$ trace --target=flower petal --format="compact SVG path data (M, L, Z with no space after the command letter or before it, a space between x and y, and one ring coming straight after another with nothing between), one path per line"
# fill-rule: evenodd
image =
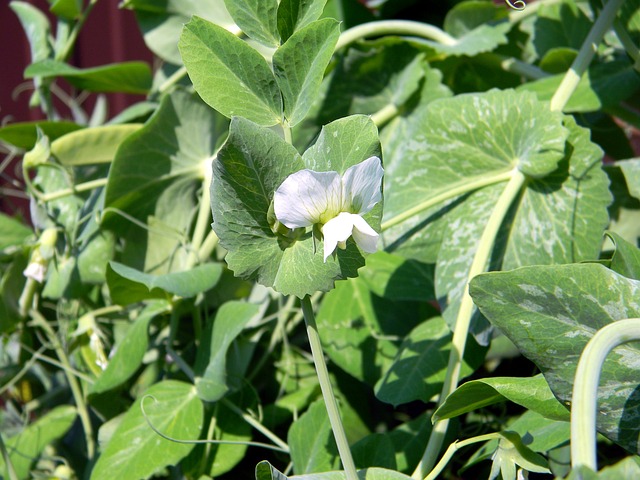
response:
M374 156L347 169L342 177L342 189L343 201L342 210L349 211L353 213L362 214L369 212L382 198L381 189L382 179L384 171L381 165L381 161L378 157Z
M341 202L340 175L336 172L317 172L305 169L288 176L275 192L274 199L274 210L277 219L289 228L307 227L320 222L323 217L333 218L340 210Z
M351 236L354 223L354 217L358 217L358 215L354 215L346 212L342 212L336 217L327 222L322 228L324 240L324 262L334 252L339 242L344 242Z
M377 232L359 215L352 215L353 227L352 235L357 245L364 251L368 253L375 253L378 249L377 247L379 236Z

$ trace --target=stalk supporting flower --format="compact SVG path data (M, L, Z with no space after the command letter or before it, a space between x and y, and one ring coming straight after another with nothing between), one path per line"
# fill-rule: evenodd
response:
M362 162L347 169L342 177L337 171L321 172L305 169L288 176L274 194L274 211L279 222L292 229L318 225L323 237L324 247L324 262L338 247L346 249L346 242L351 235L363 252L374 253L377 249L378 235L362 216L371 210L382 198L381 187L384 170L378 157L373 156Z

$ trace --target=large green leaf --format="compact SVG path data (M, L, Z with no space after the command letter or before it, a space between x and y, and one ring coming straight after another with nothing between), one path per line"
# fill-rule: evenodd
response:
M294 33L320 17L326 4L326 0L281 0L278 7L277 16L277 27L281 37L282 42L286 42L289 37Z
M138 94L147 94L151 86L152 80L150 67L145 62L125 62L90 68L79 69L68 64L50 59L46 59L29 65L25 71L25 78L32 78L36 77L49 78L61 77L79 89L95 92L118 92Z
M508 13L501 5L496 5L490 2L475 0L469 0L461 3L454 6L448 11L445 18L443 27L446 32L456 37L461 37L476 28L482 25L503 20L507 17Z
M66 166L74 166L103 163L110 163L114 158L119 145L132 133L142 128L140 124L125 124L123 125L113 125L77 130L62 136L51 143L51 152L58 160L62 164Z
M155 302L146 307L134 321L125 335L115 347L115 352L109 361L105 370L91 386L89 392L91 394L99 394L114 388L128 380L140 366L148 347L148 328L151 321L161 313L168 310L168 304L164 302Z
M616 162L616 165L619 166L625 178L629 192L634 198L640 199L640 158L637 158Z
M40 129L47 138L51 141L77 130L84 128L76 123L61 120L59 121L48 121L26 122L12 124L8 124L0 128L0 140L25 150L31 150L34 146L38 138L37 129Z
M277 26L278 0L225 0L226 7L235 22L246 35L263 44L270 47L274 47L280 45L280 37Z
M295 149L272 131L239 117L232 119L229 136L214 165L211 199L213 215L213 227L222 244L228 251L226 261L237 276L255 280L284 294L293 294L300 297L319 291L326 291L332 289L336 279L356 276L357 270L365 263L362 253L353 241L349 241L346 250L338 250L336 259L330 259L325 263L321 254L316 252L321 246L315 245L310 231L292 239L274 231L275 218L270 211L274 193L287 176L306 167L318 171L337 171L341 174L348 168L380 152L375 128L369 118L354 115L327 126L315 145L301 158ZM381 202L363 217L374 229L378 229L382 206Z
M48 19L45 14L36 7L25 1L12 1L9 5L16 15L17 15L29 41L32 62L37 62L48 58L51 53L51 46L49 42L50 30L50 24Z
M339 23L332 19L323 19L312 23L295 32L273 55L273 67L278 84L282 93L284 105L284 114L291 126L295 125L304 119L312 104L316 99L325 70L331 58L340 33Z
M451 332L441 317L436 317L422 323L415 328L405 337L396 357L375 387L376 398L395 406L417 400L421 400L426 403L441 390L446 374L451 346ZM465 359L461 371L461 376L467 376L476 369L484 357L485 349L479 348L475 342L469 341L465 350Z
M326 295L317 314L317 322L325 350L333 362L352 376L373 386L392 366L402 340L427 314L416 302L406 302L390 300L380 297L370 291L366 281L359 278L338 283L335 289Z
M561 402L570 402L576 365L586 344L598 329L615 321L640 316L640 307L636 301L640 288L639 282L622 276L597 264L526 267L509 272L481 274L470 283L471 295L483 314L518 346L519 350L540 368L553 392ZM640 349L632 343L616 347L608 356L601 373L598 400L597 428L604 435L633 452L639 451L636 417L640 414L640 398L638 384Z
M593 24L575 2L565 0L560 2L548 5L542 5L538 11L535 20L532 42L538 57L542 58L549 50L559 47L569 47L575 50L579 50Z
M241 116L261 125L269 126L279 123L282 119L282 98L273 73L263 56L245 42L223 28L195 15L185 26L178 45L184 62L195 89L205 102L227 117Z
M606 234L615 245L615 250L611 259L611 263L610 268L616 272L633 279L640 280L640 249L634 245L628 242L614 232L606 232Z
M33 235L33 231L23 223L16 219L8 216L0 212L0 253L9 247L20 247L27 239Z
M215 402L222 398L229 390L227 379L227 366L226 359L228 350L232 343L248 323L259 311L259 305L240 301L231 301L223 304L217 312L215 318L205 334L205 340L200 346L198 352L208 356L205 368L201 374L197 372L195 383L199 397L204 401Z
M123 5L135 10L137 20L144 36L145 43L151 51L162 59L176 65L183 64L178 49L178 41L184 26L190 19L193 14L213 22L235 33L239 30L233 21L225 6L225 0L124 0Z
M195 440L199 438L203 419L203 405L197 397L195 386L173 380L165 380L152 385L139 400L138 398L126 413L114 432L95 465L91 475L92 480L120 478L126 479L147 478L167 466L176 464L194 448L194 444L177 443L161 437L150 428L149 423L164 435L181 440Z
M30 473L32 464L38 459L44 450L49 444L65 435L77 417L76 407L66 405L56 407L27 427L17 435L7 438L3 438L11 462L19 479L34 478ZM9 474L3 459L0 455L0 468L3 478L13 478Z
M325 405L322 400L317 400L310 407L299 419L292 424L289 430L287 441L290 448L291 459L294 471L296 475L321 472L332 470L335 460L338 454Z
M542 375L537 375L533 377L494 377L470 381L457 388L436 411L433 416L434 421L454 417L490 405L508 400L523 406L529 410L537 412L548 418L569 421L569 412L553 395L546 381Z

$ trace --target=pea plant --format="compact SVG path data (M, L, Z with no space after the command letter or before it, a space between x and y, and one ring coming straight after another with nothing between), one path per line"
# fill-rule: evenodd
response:
M26 1L10 2L31 44L32 62L23 73L32 86L31 102L47 119L1 126L3 167L21 157L19 187L30 200L30 219L0 214L0 476L7 479L216 479L385 480L568 478L583 479L640 478L640 301L640 160L634 157L634 136L640 126L640 0L441 1L273 0L123 0L121 7L133 10L148 48L162 61L154 72L142 61L81 68L68 64L79 33L97 1L50 0L50 17ZM103 92L143 93L146 98L113 117ZM99 94L90 111L83 102L88 94Z

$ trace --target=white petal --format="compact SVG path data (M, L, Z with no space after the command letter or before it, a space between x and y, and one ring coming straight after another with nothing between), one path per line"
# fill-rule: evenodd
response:
M359 217L357 216L346 212L342 212L336 217L327 222L322 228L324 240L324 262L334 252L339 242L344 242L352 235L354 217Z
M377 157L373 156L366 160L347 169L342 178L343 206L343 210L347 210L353 213L363 214L369 212L373 207L377 203L381 200L381 184L384 171L381 165L381 160Z
M274 194L274 209L276 217L280 222L290 228L306 227L322 221L323 217L332 218L340 211L341 198L340 175L336 172L317 172L305 169L288 176Z
M46 274L46 270L45 266L40 263L36 262L30 262L26 268L23 272L23 275L28 278L30 278L40 283L44 281Z
M353 215L353 225L354 225L352 233L354 239L358 246L364 251L368 253L374 253L377 251L377 247L379 236L377 232L359 215Z

